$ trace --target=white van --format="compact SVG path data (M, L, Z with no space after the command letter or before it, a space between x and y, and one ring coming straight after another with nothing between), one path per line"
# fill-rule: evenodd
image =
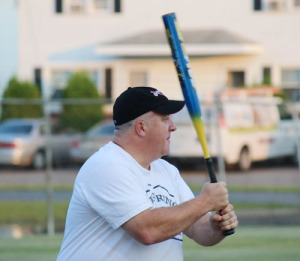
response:
M218 106L215 104L205 104L201 103L202 117L204 123L209 152L212 158L217 158L220 152L224 159L227 166L235 165L242 170L248 170L251 166L252 162L282 157L294 157L296 154L296 146L293 134L293 125L292 118L287 111L279 98L269 97L250 97L243 99L231 98L223 99ZM186 108L171 117L176 125L177 129L171 136L170 152L168 156L173 159L194 158L203 157L203 153L191 120Z

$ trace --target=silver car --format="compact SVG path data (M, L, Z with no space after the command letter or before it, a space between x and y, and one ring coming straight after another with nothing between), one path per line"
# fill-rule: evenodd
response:
M46 139L44 121L40 119L14 119L10 120L6 120L0 124L0 165L27 166L32 166L36 169L44 168L46 164L45 150L46 146ZM70 159L69 152L73 139L77 138L77 135L61 134L53 134L51 137L51 144L50 146L53 158L54 165L61 165Z
M112 121L105 121L107 122L102 122L94 126L84 134L82 138L72 143L72 147L70 151L71 159L73 161L81 164L85 161L102 146L107 143L112 139L114 132L115 127Z

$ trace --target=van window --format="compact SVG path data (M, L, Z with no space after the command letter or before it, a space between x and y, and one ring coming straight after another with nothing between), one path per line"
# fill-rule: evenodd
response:
M281 120L292 119L292 115L291 112L290 112L285 104L279 104L277 105L280 116L280 118Z
M277 110L276 105L272 104L253 104L253 108L255 121L255 125L258 127L271 127L277 124L279 119L279 118Z
M226 122L228 127L231 128L248 128L253 126L254 122L254 117L252 109L250 105L251 104L239 102L232 102L230 103L225 103L223 107L225 118L226 116Z

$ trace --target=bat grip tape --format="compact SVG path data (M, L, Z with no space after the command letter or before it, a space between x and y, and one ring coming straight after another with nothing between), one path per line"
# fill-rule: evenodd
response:
M215 173L212 160L211 158L206 158L205 160L208 173L210 178L210 182L213 183L217 183L217 179Z
M217 183L217 179L215 173L212 160L211 158L207 158L205 159L206 165L206 167L209 174L211 184L212 183ZM229 229L231 230L227 230L222 232L223 236L227 236L231 235L235 233L235 230L233 229ZM219 213L221 215L222 210L220 210Z

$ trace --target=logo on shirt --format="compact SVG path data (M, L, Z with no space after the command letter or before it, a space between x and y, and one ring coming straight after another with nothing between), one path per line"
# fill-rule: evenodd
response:
M172 206L176 206L177 204L175 197L164 187L160 185L153 186L150 184L148 184L149 189L147 190L146 191L146 192L154 207L161 207Z

